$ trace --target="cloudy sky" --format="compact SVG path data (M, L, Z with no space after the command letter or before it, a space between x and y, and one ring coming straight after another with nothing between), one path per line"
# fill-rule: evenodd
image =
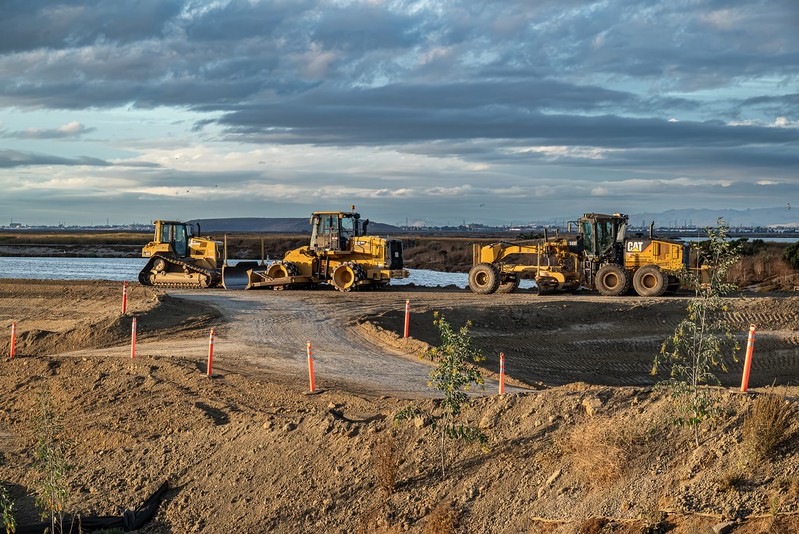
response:
M389 223L511 223L575 217L585 211L653 212L676 208L733 208L799 205L799 4L794 0L608 0L596 2L572 0L270 0L0 0L0 222L87 224L147 222L155 218L303 216L315 209L346 209L354 203L365 217Z

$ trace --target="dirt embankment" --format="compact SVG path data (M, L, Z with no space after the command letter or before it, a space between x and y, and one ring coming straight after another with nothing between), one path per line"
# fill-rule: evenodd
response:
M550 388L545 376L535 375L539 391L477 398L464 414L467 422L486 431L491 449L454 442L447 448L447 475L442 481L437 439L423 420L397 426L392 416L411 402L384 395L344 380L322 381L324 393L305 396L305 376L277 379L279 368L263 364L286 353L301 336L295 332L311 327L337 348L353 338L357 352L367 355L368 338L392 338L398 354L402 348L393 311L409 296L414 303L413 335L426 340L432 335L428 314L442 308L453 322L472 317L477 342L483 347L520 339L515 359L530 351L530 366L551 353L566 371L582 368L589 378L623 375L623 370L591 375L597 357L617 358L635 346L622 344L626 330L637 340L648 328L656 338L681 311L683 301L576 297L569 301L518 294L491 299L462 292L404 291L342 295L332 292L175 292L171 297L135 286L130 308L149 332L135 361L126 350L129 323L117 326L120 287L109 283L0 282L0 326L19 316L49 336L31 337L20 358L0 361L0 480L16 499L20 524L39 517L31 496L37 483L33 466L34 432L41 396L49 397L65 430L59 437L70 449L69 510L105 514L136 505L166 478L172 487L156 517L142 532L543 532L656 532L657 525L674 533L704 532L723 520L736 520L732 533L795 532L799 526L799 410L797 386L759 389L783 395L790 414L788 434L768 460L753 461L743 436L754 397L719 390L719 414L702 427L700 448L694 449L690 432L673 424L673 401L651 387L592 385L580 382ZM796 299L755 299L731 310L730 317L744 325L755 317L763 325L764 338L795 339ZM223 332L215 379L207 379L202 348L210 324ZM600 339L602 331L620 345L619 351L593 353L576 341ZM320 369L346 356L320 346ZM56 339L93 331L95 338L68 343L69 354ZM797 384L795 366L779 383ZM383 368L393 365L389 355L375 353ZM436 401L418 398L416 405L431 410ZM386 492L387 470L396 479L391 493ZM272 317L282 307L294 322ZM775 352L774 366L791 363ZM387 442L393 444L397 456L385 455ZM524 375L525 364L508 372ZM770 353L767 340L757 354Z
M17 323L16 353L22 356L56 354L87 348L103 348L125 343L131 338L131 316L138 316L139 339L146 340L167 333L176 337L218 320L219 316L214 309L175 299L161 292L135 284L129 285L128 317L121 316L122 287L119 283L96 281L0 280L0 324L7 330L13 321ZM0 341L0 354L9 354L10 336L1 336Z

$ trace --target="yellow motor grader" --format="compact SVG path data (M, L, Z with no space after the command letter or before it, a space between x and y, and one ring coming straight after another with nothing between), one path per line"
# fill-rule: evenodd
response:
M611 215L587 213L577 221L577 235L565 238L543 239L534 243L495 243L487 245L473 244L473 266L469 274L469 287L477 294L508 293L518 288L520 278L526 276L535 279L539 293L561 290L575 290L581 287L595 289L602 295L615 296L627 293L631 287L639 296L659 296L679 288L680 284L677 274L688 261L688 245L680 242L654 239L651 226L648 237L640 236L626 237L628 217L619 213Z
M312 231L309 245L292 250L285 254L283 260L267 265L254 262L241 262L232 266L224 265L222 269L222 283L226 289L249 289L264 288L281 289L311 287L320 284L330 285L343 292L359 289L379 288L388 285L391 279L406 278L409 273L403 267L402 243L398 240L391 240L368 235L367 230L369 221L360 219L353 206L352 212L331 212L321 211L312 213L310 220Z
M221 280L220 242L196 235L192 224L178 221L156 220L154 239L142 248L142 257L151 258L137 276L141 284L150 286L204 288L217 286Z

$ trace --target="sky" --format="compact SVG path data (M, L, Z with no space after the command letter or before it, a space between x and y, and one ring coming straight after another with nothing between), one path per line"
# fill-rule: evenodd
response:
M349 210L353 204L364 217L391 224L510 224L575 218L587 211L636 213L688 208L735 209L799 206L799 5L795 0L608 0L595 2L572 0L395 0L221 0L0 0L0 224L124 224L161 218L302 217L315 210Z

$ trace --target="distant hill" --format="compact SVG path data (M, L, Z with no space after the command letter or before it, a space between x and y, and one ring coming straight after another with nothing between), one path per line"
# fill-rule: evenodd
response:
M630 215L630 224L639 225L643 222L647 225L653 220L657 226L663 227L692 225L698 227L702 227L716 225L718 217L723 217L727 224L734 227L748 226L753 227L780 226L799 226L799 209L783 206L779 207L750 209L742 210L728 209L722 210L700 209L675 209L657 213L649 212Z
M203 233L229 233L242 232L265 233L286 233L290 234L307 233L311 230L308 217L301 218L228 218L206 219L195 219L188 222L199 224ZM373 235L395 233L402 231L398 227L382 223L370 221L367 231Z

